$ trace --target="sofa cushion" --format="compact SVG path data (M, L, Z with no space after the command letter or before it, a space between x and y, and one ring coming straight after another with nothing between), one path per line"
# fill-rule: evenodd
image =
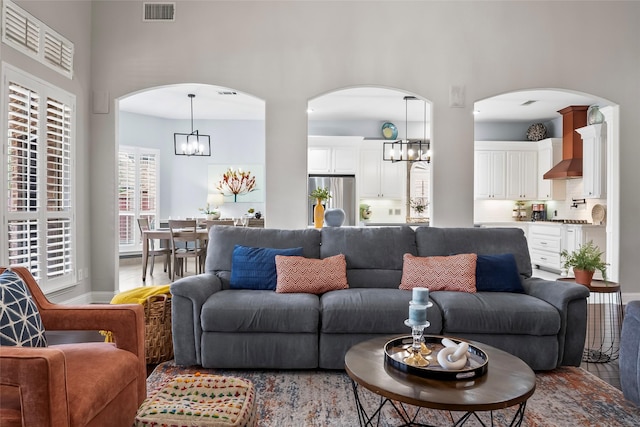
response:
M402 278L399 288L407 290L417 287L424 287L432 291L446 290L450 291L471 292L476 292L476 254L463 254L450 256L416 257L410 254L405 254Z
M415 233L410 227L326 227L321 229L322 243L320 250L322 258L342 254L346 257L348 281L350 288L369 288L376 287L397 288L401 274L403 263L403 255L407 253L416 254Z
M410 329L403 322L408 318L409 302L412 297L411 291L397 289L369 289L352 288L344 290L327 292L321 296L320 303L322 314L321 333L340 334L410 334ZM440 333L442 326L442 316L439 308L435 305L428 309L427 318L431 325L426 331L435 334Z
M443 291L430 293L430 299L441 309L444 319L443 332L451 334L462 333L468 333L524 335L554 335L559 333L561 322L560 315L556 308L542 300L525 294L486 292L466 293Z
M508 253L512 253L515 257L519 273L526 278L532 277L532 268L527 241L522 228L484 228L480 227L468 228L452 228L418 227L415 232L417 251L417 256L445 256L454 254L471 253L490 255Z
M282 256L278 255L275 257L277 276L276 292L285 293L294 293L299 292L316 294L320 294L332 290L348 289L346 273L346 263L344 255L341 254L323 259L311 259L298 256Z
M320 310L319 297L313 294L293 293L278 293L267 290L254 290L230 289L217 292L210 296L202 307L201 318L202 330L216 332L260 332L285 333L294 332L317 333L319 328Z
M476 266L476 287L477 291L510 292L524 293L524 291L513 254L507 253L508 254L490 255L478 255Z
M47 347L45 331L38 308L27 286L17 274L10 270L5 270L0 276L0 345L5 346L32 347Z
M232 265L230 281L230 287L234 289L251 289L276 290L276 256L298 256L302 255L302 247L285 249L249 247L240 245L235 245L232 256Z

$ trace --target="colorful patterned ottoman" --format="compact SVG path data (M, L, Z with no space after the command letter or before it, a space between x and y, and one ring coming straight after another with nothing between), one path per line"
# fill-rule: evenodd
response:
M236 377L201 374L200 373L176 376L165 382L152 392L138 410L135 423L135 427L236 427L255 426L257 421L256 410L255 392L253 384L249 381Z

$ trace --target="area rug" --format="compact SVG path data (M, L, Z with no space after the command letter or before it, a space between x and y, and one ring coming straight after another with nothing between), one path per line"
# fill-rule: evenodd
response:
M195 373L239 376L254 382L259 420L258 427L358 426L359 422L350 379L343 371L296 371L216 370L197 367L179 367L170 361L158 365L148 379L148 393L150 394L165 381L178 374ZM536 391L527 403L523 426L575 427L580 426L608 427L623 426L640 426L640 409L624 399L622 392L594 375L580 368L564 367L555 370L536 374ZM421 423L440 426L450 425L464 414L422 408L417 419ZM510 425L516 408L508 408L493 412L493 421L496 426ZM386 405L378 426L398 426L402 422L391 407ZM365 390L359 393L367 408L376 409L380 397ZM491 425L491 413L479 413L479 417L485 425ZM472 417L465 425L472 426L484 425ZM410 412L417 408L408 406Z

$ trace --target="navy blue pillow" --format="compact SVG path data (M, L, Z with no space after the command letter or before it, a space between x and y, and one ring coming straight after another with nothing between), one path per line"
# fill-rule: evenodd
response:
M237 289L276 290L277 278L275 259L275 255L294 256L303 256L303 251L302 247L285 249L265 248L250 247L239 245L235 245L232 256L232 265L230 281L230 288Z
M508 253L507 254L491 255L478 255L476 266L476 291L503 292L524 293L514 254Z

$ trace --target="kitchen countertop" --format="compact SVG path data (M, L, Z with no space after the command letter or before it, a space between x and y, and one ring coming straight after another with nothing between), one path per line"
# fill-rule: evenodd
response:
M507 226L530 225L566 225L575 226L598 227L605 227L605 225L594 224L590 223L567 223L552 221L498 221L492 222L487 221L483 222L478 222L474 224L475 226L496 225Z

